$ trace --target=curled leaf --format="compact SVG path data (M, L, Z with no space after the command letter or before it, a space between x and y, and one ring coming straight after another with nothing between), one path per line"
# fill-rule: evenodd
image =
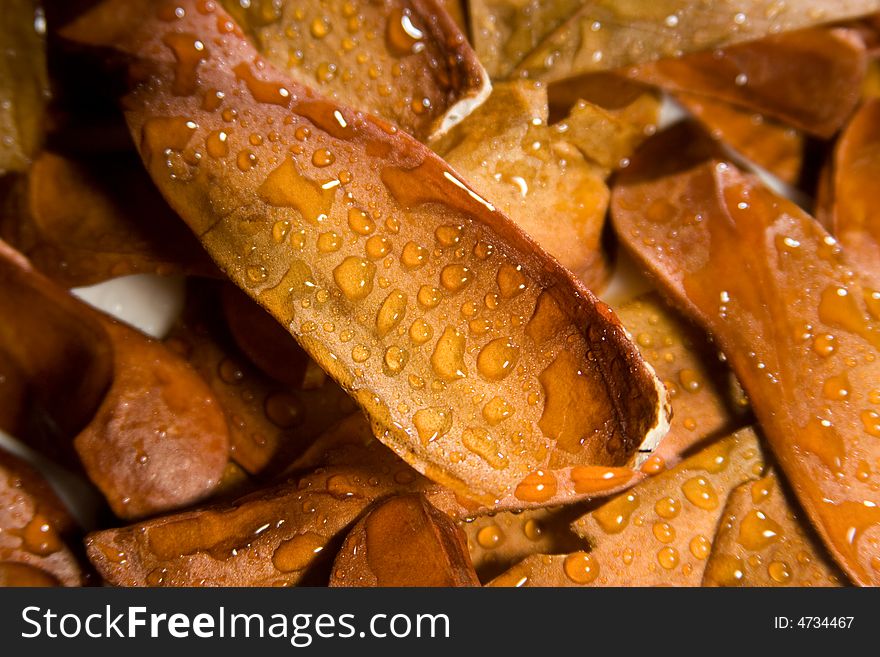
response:
M50 451L67 455L74 450L81 464L119 517L134 518L189 504L208 495L218 482L228 459L229 444L226 420L206 384L184 360L157 342L79 302L31 268L19 254L0 242L0 279L3 283L0 306L4 320L0 325L0 343L23 375L40 414L51 418Z
M3 18L0 22L0 41L3 45L0 55L0 158L0 174L10 171L24 171L42 143L44 130L44 118L49 89L44 36L45 30L45 20L37 0L10 0L4 4Z
M880 172L880 98L867 99L855 115L841 136L835 149L831 167L830 194L825 201L825 213L830 218L829 229L840 242L848 257L864 275L873 279L876 286L880 286L880 212L871 189Z
M461 494L487 504L538 505L594 494L632 483L635 466L666 432L665 393L611 311L493 206L458 178L443 161L405 134L365 115L325 101L267 65L254 67L255 50L239 33L222 31L226 16L218 9L204 14L194 1L183 2L183 18L152 8L132 19L130 4L111 0L71 26L67 34L82 41L115 46L137 59L134 71L152 71L148 87L136 82L125 101L127 119L153 179L227 274L275 317L331 376L353 394L379 429L380 439L421 472ZM191 93L178 95L177 79L198 81ZM220 106L204 103L222 91Z
M71 540L77 531L75 522L49 485L37 471L4 450L0 450L0 586L81 586L87 583L88 574L70 548Z
M588 540L590 547L564 555L532 555L493 581L493 586L699 586L712 546L712 541L728 495L743 482L760 476L763 468L762 454L753 429L745 429L714 443L667 471L644 481L577 520L573 526L576 532Z
M838 243L796 205L771 193L754 177L740 173L732 164L712 160L675 171L657 171L649 155L654 148L645 148L614 191L612 205L615 229L622 240L680 308L712 335L748 394L757 418L789 483L835 559L855 582L866 584L880 582L878 571L872 565L880 538L880 512L875 508L874 471L880 452L880 401L876 389L880 376L880 313L876 290L852 268Z
M878 0L810 0L798 3L781 3L776 0L752 0L736 2L707 3L697 0L663 0L647 5L643 2L620 2L616 0L566 0L549 3L534 0L525 3L508 0L472 0L474 48L494 77L505 77L513 73L547 81L559 80L588 72L614 69L699 51L715 49L780 33L867 14L880 10Z
M703 586L798 586L802 587L841 586L844 582L832 560L827 556L821 544L799 518L800 513L794 508L775 473L771 471L764 478L755 481L744 483L732 492L728 499L705 571L703 581Z
M216 270L204 251L159 195L136 159L123 155L75 159L45 151L34 161L25 178L15 187L0 219L0 236L30 259L37 269L66 287L90 285L118 276L139 273L216 275Z
M96 532L87 539L88 554L98 571L112 584L127 586L240 586L285 585L325 581L338 543L358 516L375 501L390 495L411 492L424 493L442 510L460 514L460 507L451 495L415 472L376 441L369 451L358 450L357 465L327 465L267 490L260 491L226 504L162 517L125 528Z
M628 74L639 81L656 85L668 90L691 93L725 101L768 116L820 137L830 137L846 122L859 100L867 63L864 43L853 30L816 28L771 36L752 42L675 58L665 59L630 70Z
M442 587L479 586L479 581L470 560L464 534L450 518L430 504L420 494L392 496L374 505L350 530L334 562L330 586L343 587Z
M279 69L285 71L299 84L317 89L326 97L342 104L362 108L424 141L444 133L483 102L491 90L488 78L458 25L439 0L384 0L366 3L282 2L265 0L249 3L246 9L236 0L223 0L222 4L253 38L261 54Z

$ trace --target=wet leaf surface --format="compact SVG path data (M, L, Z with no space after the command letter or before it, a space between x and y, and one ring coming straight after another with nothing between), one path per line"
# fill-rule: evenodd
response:
M761 450L753 429L744 430L719 440L667 471L644 481L577 520L572 527L585 539L581 550L559 555L533 555L492 581L493 586L699 586L712 546L712 542L728 494L743 482L760 477L763 467Z
M124 103L130 127L154 181L232 280L260 302L341 385L352 393L380 430L380 439L430 478L482 503L528 506L606 493L633 482L640 449L650 451L666 429L664 392L611 312L493 206L462 182L443 162L412 139L367 116L321 99L266 64L254 64L255 50L241 35L223 30L224 14L193 2L183 2L183 19L163 7L138 15L135 5L110 2L73 25L66 33L82 41L119 47L137 60L131 73L150 71L150 84L136 83Z
M608 70L704 50L710 50L779 33L864 15L880 9L877 0L815 0L794 4L769 0L729 1L708 3L692 0L665 0L647 5L640 1L621 2L614 0L565 0L551 3L502 0L475 0L471 2L472 30L475 50L493 78L526 74L537 79L553 81L589 72Z
M435 150L485 198L489 198L530 236L592 289L600 288L609 274L601 247L601 238L610 194L605 183L606 171L585 157L565 135L547 126L548 114L546 89L524 81L497 85L489 99L436 146Z
M350 530L334 562L330 586L341 587L455 587L480 586L468 553L465 535L448 516L435 508L422 495L412 494L391 497L374 505Z
M880 516L876 509L875 467L880 454L877 383L880 379L880 311L871 282L854 271L841 246L818 223L792 203L773 194L754 177L740 173L733 165L715 160L695 164L679 159L678 171L668 162L661 171L650 154L667 147L661 138L645 147L613 193L612 206L615 229L623 242L681 309L711 334L743 386L780 467L831 553L853 581L864 584L877 583L878 571L871 563L880 539Z
M770 471L763 479L742 484L729 496L703 579L703 586L788 586L811 587L844 585L846 581L808 526L803 524L801 511L797 510L774 472Z
M618 315L633 337L643 356L667 388L672 408L670 431L655 452L644 465L642 469L653 472L675 465L685 454L708 439L728 434L751 422L751 414L745 394L726 364L721 361L716 347L711 344L704 333L681 316L655 293L651 293L618 307Z
M74 520L43 477L29 465L4 450L0 450L0 586L83 586L89 581L89 574L70 547L78 529Z
M437 0L382 0L370 2L278 2L266 0L251 2L246 10L237 0L223 0L222 4L253 39L265 58L300 84L314 88L326 98L370 112L424 141L443 133L466 116L485 99L490 89L488 78L453 16L444 9L444 2Z
M358 444L360 434L357 422L351 421L338 428L338 434L353 432L355 442L341 450L353 452L338 459L341 463L328 463L270 489L257 492L227 504L167 516L128 527L93 533L87 540L88 553L97 570L111 583L119 585L181 586L208 585L236 586L289 585L300 583L326 583L330 575L330 564L347 530L373 502L393 494L422 493L439 509L460 517L465 512L452 494L418 474L374 439L368 445ZM332 441L338 446L343 442L338 435Z

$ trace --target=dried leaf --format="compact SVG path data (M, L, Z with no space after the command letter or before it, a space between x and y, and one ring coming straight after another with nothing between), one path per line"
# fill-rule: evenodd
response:
M10 171L25 171L43 141L45 107L49 92L44 36L45 22L36 0L7 0L4 4L2 18L0 22L0 41L3 45L0 55L0 158L0 174Z
M803 165L805 142L803 133L753 111L742 109L725 102L689 93L676 93L675 97L706 129L713 137L725 143L749 161L761 167L789 184L797 184Z
M125 528L96 532L86 539L89 557L100 573L112 584L127 586L252 586L326 582L329 565L337 545L351 525L370 504L389 495L411 492L424 493L442 510L460 515L460 508L451 494L419 475L382 446L367 452L360 451L358 465L328 465L271 489L254 493L231 503L162 517Z
M880 9L878 0L813 0L784 4L774 0L729 1L708 3L695 0L665 0L648 4L640 0L561 0L550 3L533 0L471 0L474 48L493 78L505 77L513 73L547 81L558 80L589 72L608 70L704 50L710 50L779 33L864 15Z
M0 236L28 257L37 269L66 287L89 285L118 276L136 273L218 275L215 267L196 240L158 194L137 160L118 154L87 159L73 159L45 151L35 161L24 180L14 190L0 219Z
M0 343L26 378L29 392L55 425L56 452L70 453L66 443L70 439L82 466L118 516L129 519L179 507L206 497L218 483L228 459L229 446L226 420L206 384L186 362L159 343L79 302L31 268L20 255L0 241L0 279L3 283L0 299Z
M732 490L743 482L761 475L763 467L761 452L754 430L744 429L709 446L670 470L644 481L581 518L574 525L574 529L588 540L591 547L564 555L533 555L491 582L495 586L699 586L712 546L712 540L724 508L724 502Z
M711 345L703 332L684 320L655 294L650 293L617 308L618 315L633 337L643 356L667 388L672 408L670 431L642 468L653 471L673 466L693 448L711 438L728 434L750 423L751 414L745 394L728 367L719 359L717 348Z
M828 200L824 201L830 221L829 229L840 242L847 256L863 275L873 279L875 287L880 286L880 214L872 188L880 173L880 97L866 100L842 134L835 149L830 172L830 192Z
M800 512L793 507L775 474L771 471L762 479L740 485L728 499L703 578L703 586L793 586L808 587L841 586L845 581L819 541L799 518Z
M489 199L531 237L592 289L600 288L608 276L609 268L601 247L601 240L609 196L605 182L606 172L588 160L572 146L567 137L547 126L547 89L524 81L496 85L489 99L436 146L435 150L484 197Z
M269 377L290 387L302 387L310 360L308 356L290 334L286 331L262 308L249 297L233 285L224 285L221 294L224 318L237 345L250 361Z
M479 581L470 560L464 534L448 516L438 510L419 494L393 496L374 505L350 530L334 562L330 587L456 587L479 586Z
M87 583L89 576L69 547L78 530L75 522L49 485L37 471L4 450L0 450L0 586L81 586Z
M439 0L385 0L367 3L281 2L266 0L251 2L246 10L237 0L222 0L222 4L253 38L261 55L300 84L317 89L322 95L339 103L364 109L424 141L442 134L465 117L488 96L491 88L488 78L458 25Z
M710 332L748 394L757 417L782 469L806 512L839 564L856 583L880 583L880 573L870 564L880 551L880 511L874 508L873 469L880 454L880 411L876 388L880 375L880 313L875 292L853 270L837 242L795 204L774 195L755 179L720 161L711 161L674 172L653 172L652 148L644 148L633 168L620 177L612 202L615 228L620 238L685 313Z
M139 58L135 71L151 70L149 89L137 84L125 101L127 119L153 179L232 279L262 304L339 383L352 392L380 431L380 439L420 471L459 493L487 504L541 505L625 487L639 475L631 469L666 431L665 393L609 309L422 145L366 115L326 102L267 66L253 69L254 48L236 33L222 34L223 13L199 13L194 0L183 2L183 19L159 10L128 16L137 7L117 0L103 5L67 30L72 37L118 47ZM195 94L174 95L175 79L197 79ZM203 100L223 91L222 109L203 110ZM249 139L254 130L265 131L266 140ZM204 147L218 155L193 158ZM215 149L223 132L223 154Z
M249 363L224 330L224 319L220 314L217 290L209 282L192 282L189 287L184 315L166 339L167 346L187 360L208 384L226 416L230 434L231 458L249 473L263 478L270 477L287 467L291 460L329 427L352 412L355 406L349 396L332 381L327 380L320 386L307 389L280 384ZM292 340L285 332L284 338Z
M728 102L779 120L814 135L827 138L836 133L852 113L859 99L866 72L867 60L864 43L853 30L816 28L771 36L752 42L676 58L665 59L629 70L628 75L641 82L652 84L671 91L692 93Z

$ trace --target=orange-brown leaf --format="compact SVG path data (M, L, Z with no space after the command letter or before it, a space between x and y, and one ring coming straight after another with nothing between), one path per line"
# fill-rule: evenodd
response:
M35 436L52 441L47 450L66 457L74 451L91 479L102 491L117 516L133 518L183 506L206 497L219 482L230 453L226 421L207 385L184 360L153 339L88 307L35 271L22 256L0 241L0 279L4 283L0 303L4 320L0 325L0 342L24 377L37 412L50 417L51 436Z
M470 560L464 534L449 517L430 504L419 494L393 496L372 506L366 514L349 532L333 564L330 586L341 587L457 587L479 586L479 581Z
M35 267L54 280L67 287L89 285L118 276L137 273L219 275L205 252L157 192L137 161L126 155L100 156L88 159L75 159L44 151L31 166L26 177L13 192L0 218L0 236L30 259Z
M628 74L640 81L653 84L669 90L693 93L725 101L769 116L820 137L830 137L844 124L858 102L866 70L867 60L863 41L852 30L816 28L767 37L753 42L676 58L665 59L630 70Z
M880 532L880 512L874 507L873 470L880 455L880 410L876 390L880 375L880 313L872 286L855 273L839 245L817 222L792 203L773 194L755 178L741 173L731 164L713 160L677 171L657 172L647 147L613 193L612 208L616 232L646 270L656 277L678 306L712 335L747 392L756 415L786 477L828 548L853 580L861 584L878 583L878 572L871 566Z
M770 471L763 479L741 484L728 499L703 578L703 586L798 586L802 587L841 586L845 581L808 525L803 524L800 511L795 508L774 472Z
M489 79L458 25L440 0L385 0L367 3L283 2L261 0L249 3L247 10L238 0L222 0L223 5L249 34L264 57L299 83L316 89L327 98L368 111L424 141L443 133L466 116L485 99L490 90Z
M78 530L75 522L49 485L37 471L4 450L0 450L0 586L44 586L48 585L81 586L88 582L88 574L70 547Z
M152 177L228 275L287 327L316 361L354 395L380 430L380 439L429 477L486 504L541 505L619 488L638 476L631 468L667 429L664 392L611 311L492 205L463 183L447 165L415 140L362 113L325 101L268 65L254 65L254 47L236 32L222 33L223 13L201 13L193 0L183 3L183 19L155 9L126 21L133 5L110 1L73 25L67 33L87 42L117 46L139 60L131 72L151 71L149 86L137 83L125 100L127 119ZM197 78L194 94L176 95L175 80ZM203 103L218 91L224 94L220 107Z
M533 555L493 581L494 586L699 586L712 546L712 541L729 493L743 482L761 476L763 461L757 437L752 429L744 429L705 448L672 469L646 480L577 520L572 527L586 539L584 549L564 555Z

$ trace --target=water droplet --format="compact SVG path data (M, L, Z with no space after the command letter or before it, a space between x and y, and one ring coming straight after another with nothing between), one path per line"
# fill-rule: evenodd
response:
M639 506L640 500L637 494L632 492L627 492L608 502L592 513L592 517L605 533L612 534L619 533L625 529L629 522L631 515Z
M663 522L654 523L652 527L652 532L655 538L662 543L671 543L675 538L675 530L669 523Z
M690 479L683 483L681 488L687 499L693 504L699 508L706 510L713 510L718 507L719 501L717 494L709 480L702 476L698 476Z
M694 557L701 560L707 559L711 551L711 541L704 536L698 535L692 538L689 544L689 550Z
M496 280L502 298L509 299L514 297L521 293L526 287L527 280L520 265L515 266L507 263L501 265L497 273Z
M783 529L776 522L769 518L761 511L753 509L746 514L740 525L738 542L750 551L759 551L765 548L773 542L779 539Z
M780 584L788 582L791 579L792 575L789 565L787 563L779 561L773 561L768 566L768 573L772 580Z
M662 518L667 519L673 519L680 513L681 507L680 502L674 498L666 496L657 501L655 505L655 512Z
M463 229L463 226L445 225L440 225L435 231L435 236L439 244L444 247L451 247L456 245L460 242Z
M352 349L352 359L358 363L362 363L366 361L369 357L371 353L369 348L365 345L355 345Z
M442 381L450 382L467 376L464 360L466 341L464 334L449 325L444 330L436 345L431 357L431 362L433 370Z
M394 289L386 298L383 302L377 314L376 321L377 331L380 337L384 337L396 328L405 315L407 304L407 294L398 289Z
M423 445L430 443L445 435L451 429L452 423L452 414L450 409L437 407L433 407L419 410L413 415L413 423L416 428L420 439Z
M433 329L424 319L417 319L411 324L409 331L409 336L413 343L420 346L430 340L433 334Z
M497 547L503 542L504 534L501 528L493 524L481 528L477 534L477 541L480 546L485 549L493 549Z
M342 247L343 243L342 237L334 231L328 231L320 234L317 239L317 248L322 253L329 253L337 251Z
M409 270L415 270L420 268L426 264L429 254L427 249L410 241L404 245L401 255L401 262L404 267Z
M495 382L503 380L513 369L517 363L520 350L517 346L512 344L509 339L501 338L490 341L481 351L477 358L477 370L487 380Z
M444 267L441 271L440 277L441 285L447 290L454 294L459 292L465 288L473 279L473 275L470 269L464 265L456 264L451 264Z
M348 225L356 234L365 236L371 234L375 229L375 223L369 214L358 208L349 208L348 215Z
M599 563L590 553L579 551L570 554L566 556L563 564L563 569L566 575L569 579L577 584L585 585L595 581L599 573Z
M389 346L384 355L383 371L389 376L393 376L398 374L405 368L409 355L407 351L396 346Z
M528 502L542 503L546 502L555 496L557 492L557 482L555 476L550 472L542 470L536 470L525 477L517 486L514 494L516 498Z
M467 427L462 434L462 443L467 449L481 458L493 468L499 470L505 469L508 465L509 460L506 455L501 453L495 441L489 433L482 428L474 427Z
M437 288L425 285L422 285L417 294L417 301L424 309L432 309L438 306L442 298L442 292Z
M374 235L368 239L365 246L365 250L368 257L373 260L381 259L390 253L392 245L389 239L380 235Z
M327 540L311 531L282 542L274 552L272 559L274 565L281 572L293 572L303 570L312 564L317 556L323 549Z
M376 269L376 265L358 257L350 256L334 269L333 274L336 284L347 298L353 301L364 300L373 290L373 280Z
M482 414L484 418L490 426L494 427L509 417L514 413L514 408L506 400L499 396L495 396L483 407Z
M662 548L657 554L658 563L665 569L670 570L674 569L679 564L679 553L675 548L667 546L669 547Z

